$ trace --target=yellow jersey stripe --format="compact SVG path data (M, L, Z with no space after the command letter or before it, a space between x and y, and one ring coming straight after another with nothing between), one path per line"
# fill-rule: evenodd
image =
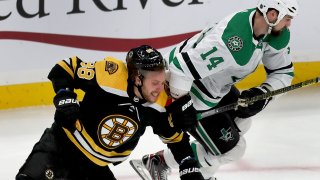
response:
M77 56L75 56L71 58L71 65L73 68L73 72L75 75L76 71L75 73L77 66L77 58L78 60Z
M114 151L109 152L104 150L97 146L86 132L83 133L84 129L80 132L76 130L73 134L68 130L64 128L63 129L67 135L67 136L76 147L87 157L93 162L98 165L101 166L105 166L109 164L111 162L117 162L126 160L129 156L133 150L129 150L122 153L118 153ZM123 157L118 157L121 156Z
M184 134L183 132L181 133L177 133L177 131L174 135L169 138L165 138L161 137L159 138L161 139L163 143L173 143L180 142L182 139Z
M110 163L101 160L97 158L84 149L73 136L67 129L63 128L63 129L67 135L70 140L71 140L73 144L75 144L78 149L88 158L93 162L96 164L100 166L106 166Z
M72 75L73 80L74 78L74 72L72 70L64 60L60 61L59 60L58 65L60 65L66 72L67 70L67 72L71 77Z

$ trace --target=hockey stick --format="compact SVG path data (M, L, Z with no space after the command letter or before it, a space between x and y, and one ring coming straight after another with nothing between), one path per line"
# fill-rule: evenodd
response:
M238 106L244 106L244 107L252 103L260 100L269 98L273 96L288 92L293 90L311 85L313 85L319 82L320 81L320 77L315 77L317 78L307 80L299 83L282 88L277 90L271 91L262 95L259 95L251 98L245 99L239 99L238 102L234 103L224 106L214 109L213 109L200 113L197 114L197 120L200 120L204 118L209 116L227 111L238 108Z

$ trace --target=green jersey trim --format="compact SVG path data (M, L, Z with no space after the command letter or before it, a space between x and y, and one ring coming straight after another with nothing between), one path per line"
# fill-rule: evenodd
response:
M175 67L183 72L183 71L179 62L176 56L175 57L175 53L176 47L170 52L169 59L169 64L173 63Z
M200 124L202 123L198 123L198 127L197 125L196 130L197 131L200 137L204 142L207 146L212 154L217 156L220 155L221 155L221 153L212 140L206 132L202 125Z
M294 77L294 72L290 72L286 73L274 73L277 74L284 74L288 75L292 77Z
M202 102L209 107L211 107L211 108L216 106L218 103L213 103L204 99L201 95L202 94L198 92L196 88L192 87L191 88L191 92Z
M272 47L277 50L280 50L284 48L289 44L290 38L290 32L288 28L284 28L286 29L282 30L279 36L275 36L271 34L266 37L265 42L269 42L267 43Z

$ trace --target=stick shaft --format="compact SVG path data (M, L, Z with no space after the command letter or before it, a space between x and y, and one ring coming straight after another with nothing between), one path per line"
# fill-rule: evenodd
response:
M237 101L239 102L234 103L224 106L214 109L213 109L200 113L197 114L197 119L199 120L206 117L216 114L224 112L235 109L241 104L242 105L247 105L260 100L269 98L273 96L285 93L293 90L311 85L313 85L319 82L320 81L320 77L316 77L316 78L311 79L292 85L282 88L277 90L271 91L262 95L260 95L247 99Z

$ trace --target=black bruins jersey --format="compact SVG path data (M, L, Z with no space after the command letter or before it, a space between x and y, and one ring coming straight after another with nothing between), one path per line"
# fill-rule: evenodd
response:
M49 73L48 77L52 82L56 93L61 88L82 89L85 93L82 102L80 102L80 117L76 124L76 130L73 132L63 128L67 138L89 159L96 164L100 166L105 166L111 163L118 163L126 160L136 146L141 135L144 133L146 126L152 126L154 133L159 135L160 139L165 143L173 143L182 141L187 135L180 131L177 131L171 127L165 112L165 107L168 97L164 90L161 94L156 103L150 103L136 97L133 92L133 84L128 79L128 73L125 62L109 57L103 60L92 63L85 62L77 57L73 57L58 62Z

